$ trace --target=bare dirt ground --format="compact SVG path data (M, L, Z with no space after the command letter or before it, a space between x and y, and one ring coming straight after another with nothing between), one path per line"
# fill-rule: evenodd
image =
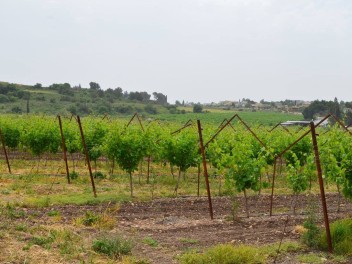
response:
M170 199L159 199L149 202L124 203L114 216L117 220L116 228L109 232L122 234L133 239L135 243L133 255L150 260L153 263L177 263L177 256L186 251L194 249L201 250L219 243L230 243L237 244L242 243L260 245L277 242L281 240L299 240L300 234L296 231L298 225L302 225L307 216L306 207L310 204L316 204L319 218L323 224L320 196L307 196L303 195L298 197L296 214L291 214L292 196L275 196L274 203L274 215L269 217L270 196L266 195L249 197L250 218L246 217L244 206L244 197L235 198L238 205L236 222L231 220L231 209L234 201L228 197L217 197L213 199L214 220L210 219L208 208L208 201L206 197L182 197ZM46 215L49 210L60 210L62 224L71 224L74 218L80 216L86 211L103 211L112 204L104 204L92 206L57 206L52 208L30 209L31 213L36 213L39 217L33 220L37 225L39 221L45 223L47 219ZM344 218L351 214L351 205L342 200L340 212L337 214L337 194L327 194L327 201L330 221L340 218ZM280 259L275 263L298 263L293 256L285 256L284 259ZM152 246L144 241L149 237L157 243Z

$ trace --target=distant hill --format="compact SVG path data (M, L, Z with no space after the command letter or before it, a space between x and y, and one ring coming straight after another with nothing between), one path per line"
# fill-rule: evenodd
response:
M155 101L150 99L151 95L145 92L123 92L121 88L102 90L98 83L90 83L91 88L71 87L69 83L59 84L54 84L48 87L43 87L39 84L33 85L25 85L0 82L0 113L41 113L57 115L58 113L63 114L76 114L80 115L97 114L124 115L129 115L135 112L148 115L174 113L178 111L174 106L170 106L167 102L167 96L160 93L153 93Z

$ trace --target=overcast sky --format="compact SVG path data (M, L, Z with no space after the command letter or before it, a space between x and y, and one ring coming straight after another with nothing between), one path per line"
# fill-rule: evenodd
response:
M128 91L160 92L168 95L169 102L173 103L176 99L197 102L216 102L224 100L236 100L244 98L272 100L297 99L307 100L322 99L352 101L352 0L158 0L0 0L0 81L30 84L40 83L47 85L66 82L87 87L90 81L98 82L103 89L120 87Z

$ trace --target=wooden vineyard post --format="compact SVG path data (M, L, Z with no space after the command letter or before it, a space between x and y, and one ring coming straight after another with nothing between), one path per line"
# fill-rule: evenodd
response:
M83 145L86 158L86 161L88 166L91 182L94 195L94 197L97 197L95 185L94 180L92 173L92 171L89 157L87 147L85 141L84 135L81 123L80 118L81 117L77 116L77 120L79 127Z
M12 174L10 165L7 152L4 138L2 132L1 128L0 131L0 137L4 153L8 168L9 173Z
M65 162L67 178L68 182L69 185L71 183L70 179L68 163L67 158L67 151L66 147L65 140L62 127L62 123L60 115L58 115L59 124L61 136L62 142L63 157Z
M320 189L322 203L324 218L325 225L327 238L328 249L329 253L333 253L333 248L331 238L330 228L328 215L327 208L325 193L324 189L324 185L322 176L322 172L319 154L316 136L316 134L314 122L310 123L312 138L315 156L315 160L317 169L318 176Z
M209 211L211 219L213 220L213 213L211 195L207 169L206 159L204 147L202 134L202 130L200 120L197 120L198 130L199 133L200 149L202 157L204 174L206 185L208 198L209 206Z

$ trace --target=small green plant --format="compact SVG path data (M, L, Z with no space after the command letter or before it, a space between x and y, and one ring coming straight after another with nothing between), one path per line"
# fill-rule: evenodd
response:
M78 179L79 175L76 171L72 171L74 172L69 173L69 176L71 180L75 180Z
M108 256L111 258L115 259L119 259L123 256L121 255L126 255L130 254L131 251L133 246L131 241L125 239L121 237L107 238L109 237L103 237L93 241L93 246L92 246L94 251Z
M85 215L82 219L82 224L86 226L92 226L99 221L100 217L100 216L95 213L91 211L87 211L85 214Z
M19 224L15 226L15 230L18 231L23 231L23 232L27 231L28 228L27 225L23 224Z
M56 210L52 210L48 212L47 215L51 217L58 216L60 216L60 212Z
M147 237L149 236L145 237L143 240L143 243L148 245L152 247L157 247L158 245L158 241L157 241L151 237Z

